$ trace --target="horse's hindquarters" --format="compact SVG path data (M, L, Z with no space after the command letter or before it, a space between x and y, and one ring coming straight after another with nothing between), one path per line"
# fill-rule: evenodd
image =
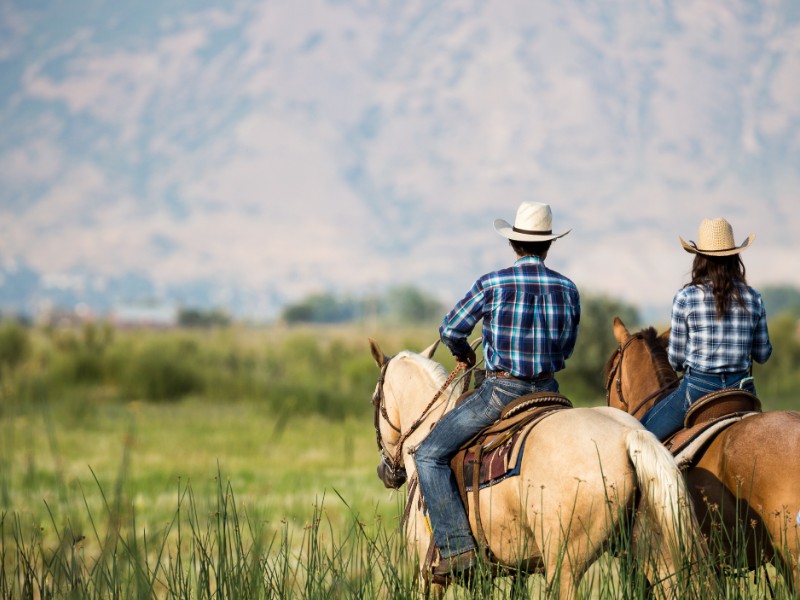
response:
M741 533L747 539L743 547L732 548L725 539L718 540L726 552L745 552L750 566L758 567L761 551L770 556L773 547L780 558L788 564L793 562L796 567L800 551L798 515L800 511L800 413L774 411L747 418L724 430L712 443L694 467L689 471L687 479L698 515L703 521L703 529L709 534L711 543L716 543L712 522L719 519L730 529L741 523Z
M556 412L537 425L527 439L519 476L511 478L481 492L481 519L491 551L500 561L513 567L525 562L543 560L545 565L564 563L560 559L568 555L573 570L581 573L595 559L618 525L620 518L633 508L636 488L635 476L625 444L623 435L627 427L601 410L581 408Z

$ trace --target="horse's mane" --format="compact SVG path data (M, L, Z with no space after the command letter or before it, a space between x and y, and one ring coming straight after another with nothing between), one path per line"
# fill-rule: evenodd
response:
M657 332L655 328L651 326L643 329L636 334L641 337L651 355L654 364L659 385L664 387L673 382L677 379L677 375L669 362L667 350L659 341ZM618 353L614 353L608 359L603 369L603 376L607 380L616 357Z
M640 331L643 338L652 357L659 385L663 387L674 382L678 377L669 362L667 349L659 342L658 335L654 327L649 327Z
M423 372L427 373L437 386L441 386L447 378L448 374L445 368L440 364L419 354L406 350L397 354L395 358L405 358L413 361Z

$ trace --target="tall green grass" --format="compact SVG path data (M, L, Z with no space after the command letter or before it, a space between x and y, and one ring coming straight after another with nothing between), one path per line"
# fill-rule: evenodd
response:
M103 405L74 421L69 418L69 406L52 405L43 397L37 412L22 406L13 427L4 419L4 433L14 431L17 442L6 462L14 467L0 474L10 494L0 513L0 598L416 598L421 586L398 523L404 507L402 492L388 495L373 473L377 458L371 423L291 420L275 438L276 418L253 412L247 404L221 408L203 403L131 405L120 411ZM579 589L579 598L648 598L649 590L642 566L652 551L640 541L638 554L631 553L633 530L621 526L609 549L585 575ZM716 597L743 599L792 597L773 567L746 573L744 552L725 555L724 568L717 572L728 539L720 532L709 540L710 556L700 566L700 579L718 582ZM542 576L512 573L495 580L484 570L467 586L453 586L447 598L552 598ZM696 597L686 563L676 576L683 597ZM274 442L254 451L252 444L266 434ZM734 533L734 541L750 534L746 527Z
M376 514L358 514L341 495L320 498L309 513L306 527L294 531L285 520L271 527L257 510L239 505L232 486L219 471L213 498L199 498L189 484L176 486L172 518L155 532L139 526L136 510L126 505L119 486L107 491L97 479L93 490L81 490L85 522L90 525L85 535L78 535L68 526L58 526L64 516L52 511L49 516L57 536L48 542L16 512L0 513L0 598L281 598L416 598L423 589L399 529ZM771 567L744 574L715 568L715 540L711 539L709 556L698 565L697 577L690 578L688 559L676 573L676 598L703 596L735 599L788 598L792 596ZM610 546L614 555L604 555L586 575L578 590L579 598L648 598L652 592L641 565L651 550L639 537L640 552L637 556L628 550L632 547L632 528L623 526ZM482 566L471 581L451 588L448 598L555 598L554 587L547 588L541 575L528 575L513 568L497 580ZM347 507L349 516L343 527L327 519L325 505L334 502ZM90 510L90 494L102 497L102 510Z
M85 519L91 526L87 536L75 536L71 529L58 527L59 514L50 515L58 538L49 545L15 513L0 514L0 598L43 598L64 597L87 598L353 598L379 597L388 586L394 598L409 594L413 582L400 575L396 566L402 562L398 533L384 529L380 520L365 525L356 514L347 530L337 530L325 517L322 503L311 512L309 525L303 529L299 540L293 539L286 521L276 531L266 527L259 513L238 506L232 487L220 476L210 512L189 486L177 488L173 519L157 532L139 528L135 510L123 510L119 496L108 495L100 484L93 492L103 497L103 509L98 515L87 509Z

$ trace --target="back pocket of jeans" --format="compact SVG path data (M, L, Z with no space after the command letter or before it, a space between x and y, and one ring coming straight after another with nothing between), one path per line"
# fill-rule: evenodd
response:
M717 390L717 388L713 386L688 382L687 387L687 405L696 402L701 397Z
M514 394L510 393L497 385L493 390L489 401L484 412L485 417L493 420L497 419L504 408L515 398Z

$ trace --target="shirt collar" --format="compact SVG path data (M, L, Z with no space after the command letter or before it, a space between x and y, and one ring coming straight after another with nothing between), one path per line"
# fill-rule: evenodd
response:
M514 264L516 266L521 266L526 264L539 265L543 264L543 260L538 256L528 255L530 256L525 256L517 259Z

